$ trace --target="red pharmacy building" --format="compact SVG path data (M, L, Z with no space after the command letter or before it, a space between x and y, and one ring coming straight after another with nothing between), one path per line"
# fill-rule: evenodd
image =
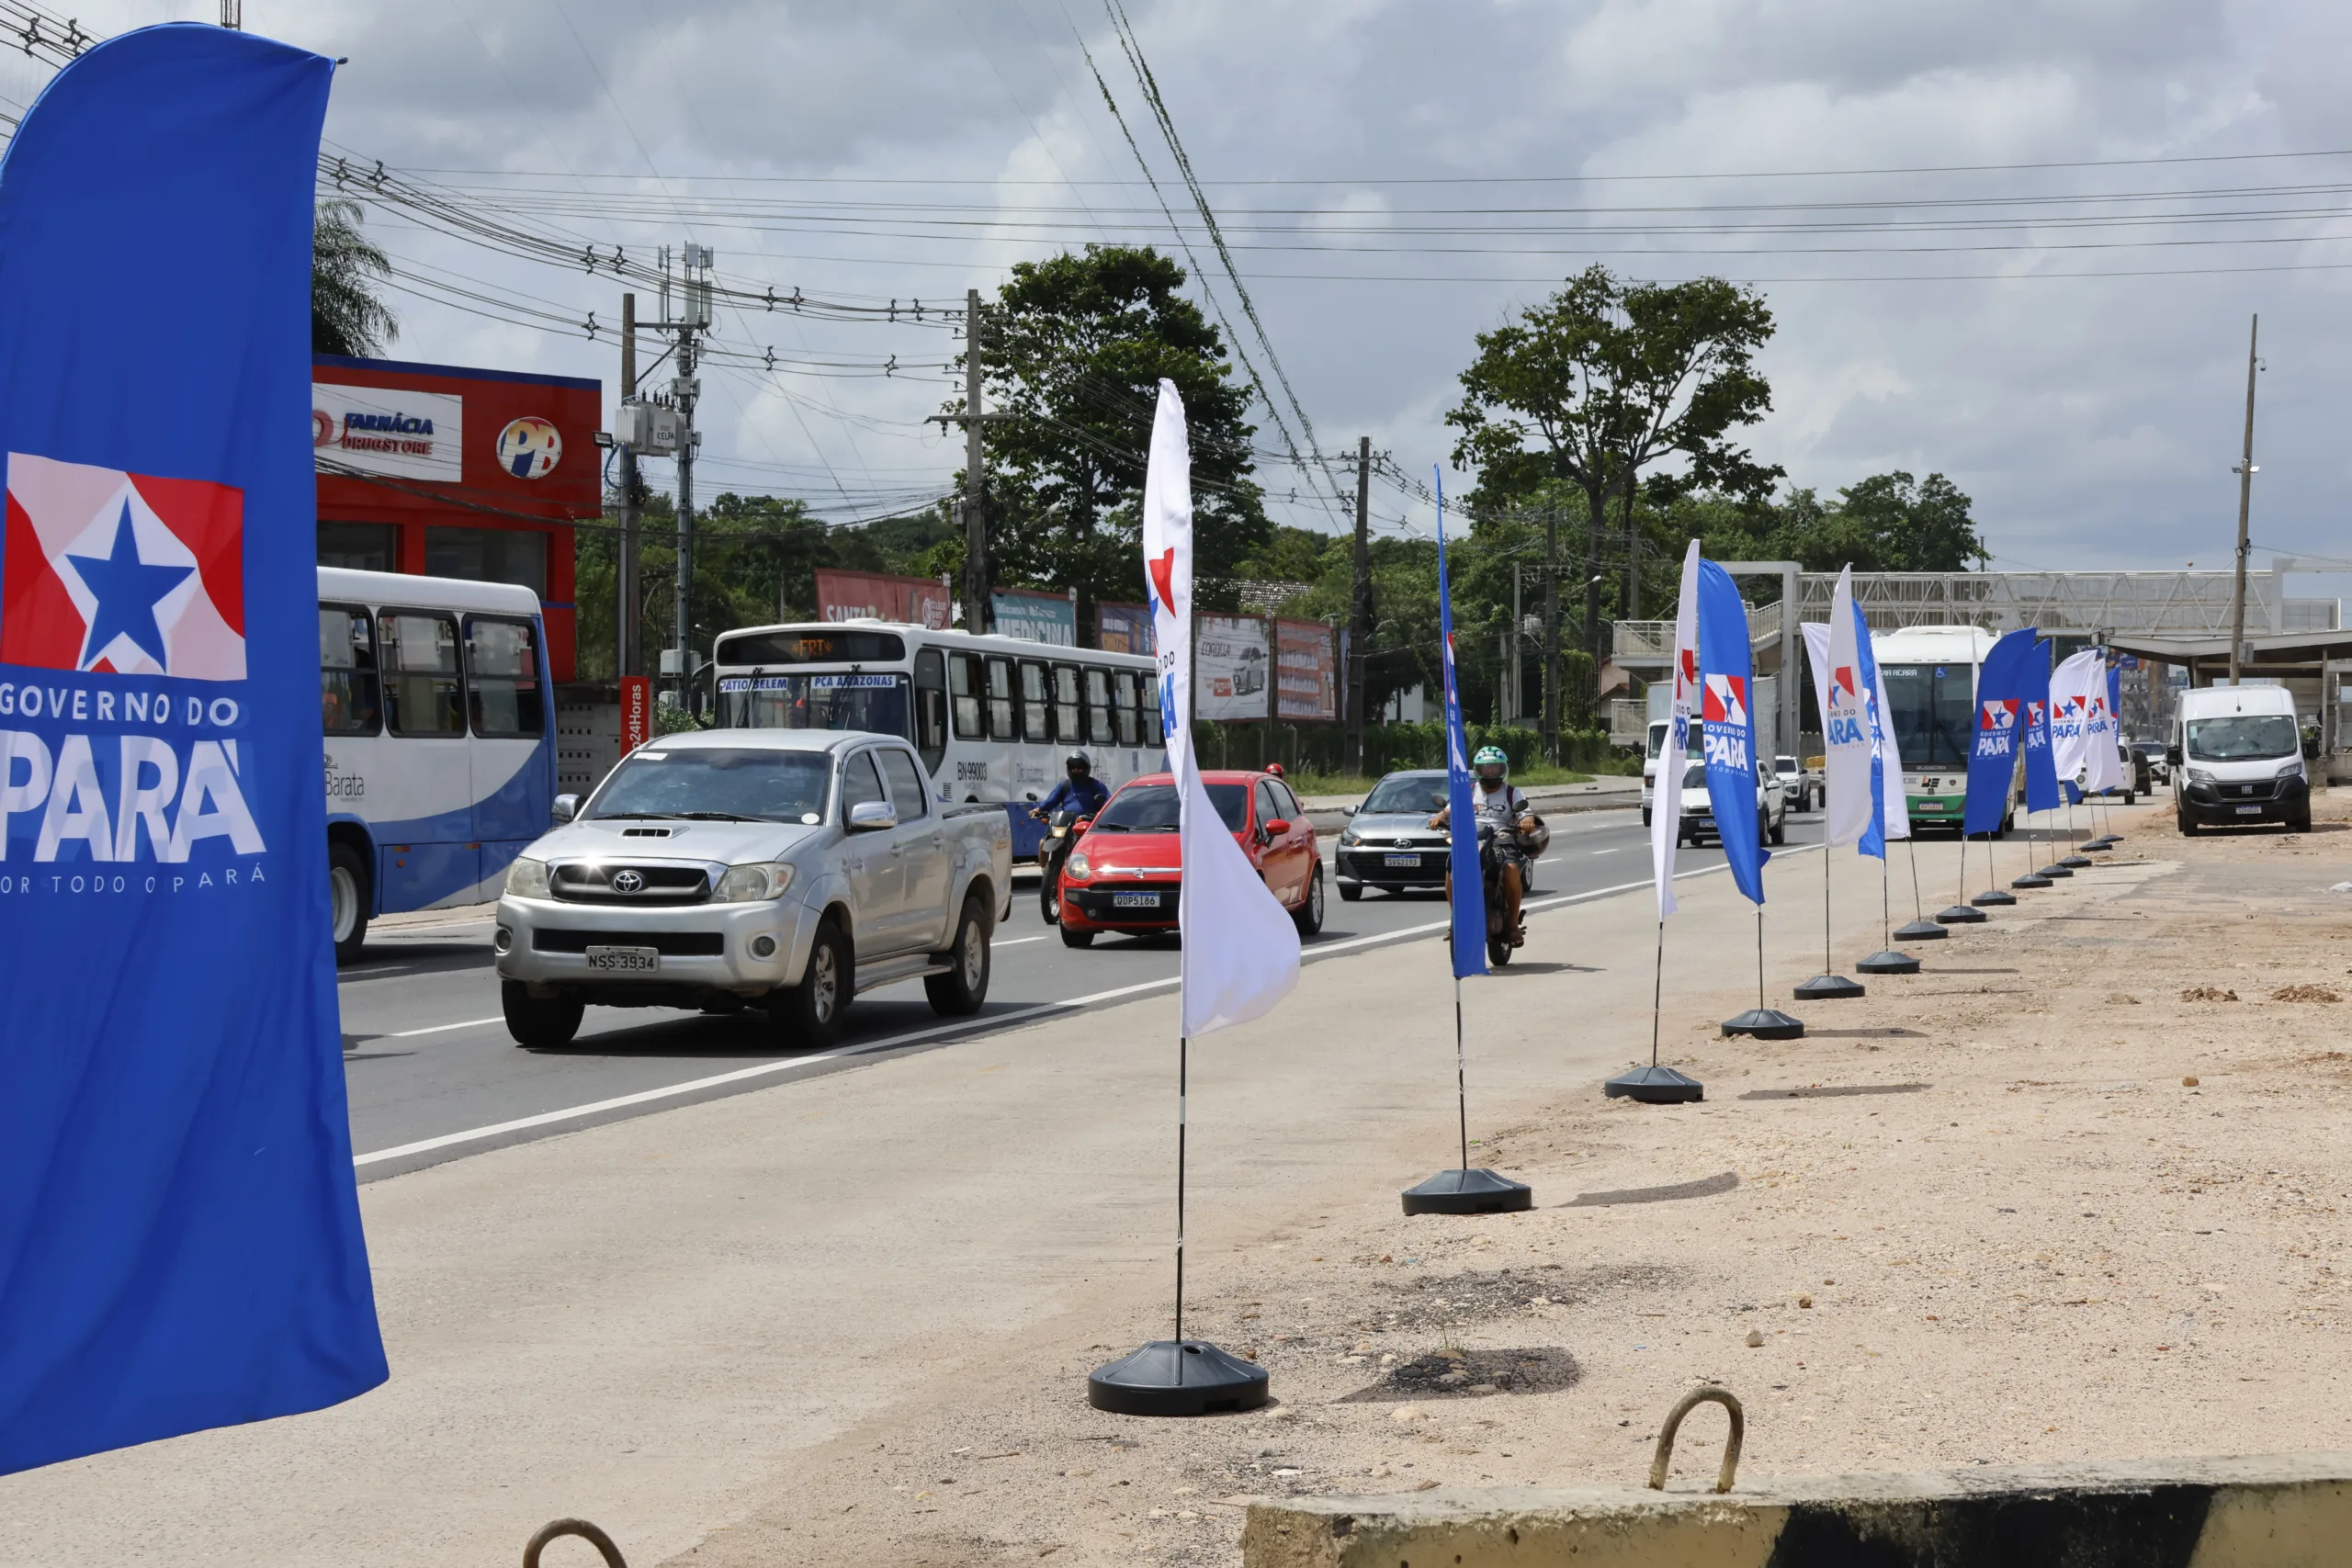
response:
M321 565L521 584L542 599L552 676L560 683L574 680L576 653L573 524L602 516L601 381L388 360L314 355L312 434L317 463L318 558Z

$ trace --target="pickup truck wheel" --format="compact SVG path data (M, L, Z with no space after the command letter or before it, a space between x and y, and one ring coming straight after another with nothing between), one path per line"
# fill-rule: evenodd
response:
M934 1012L946 1017L968 1016L981 1010L989 984L991 959L987 911L978 896L967 897L946 957L952 966L946 973L926 976L924 983L925 994Z
M1302 937L1312 937L1320 931L1324 923L1326 902L1324 872L1318 862L1312 870L1306 899L1292 917Z
M519 1046L533 1049L554 1049L569 1044L576 1034L584 1015L584 1004L577 999L531 998L527 985L511 979L501 983L502 1010L511 1036Z
M332 934L336 962L340 964L356 961L363 951L371 899L370 880L363 857L348 844L337 842L330 844L329 859Z
M833 921L826 919L818 926L801 983L773 993L769 1004L771 1019L788 1044L811 1050L830 1047L838 1036L841 1018L853 996L853 957L849 942Z
M1786 814L1784 810L1781 816L1772 823L1769 836L1770 843L1775 846L1785 845L1787 831Z

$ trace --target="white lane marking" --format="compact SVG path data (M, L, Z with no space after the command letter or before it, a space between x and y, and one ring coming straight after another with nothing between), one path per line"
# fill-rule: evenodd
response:
M433 1026L390 1033L377 1038L404 1039L457 1030L484 1026L503 1021L503 1015Z
M1046 936L1040 935L1026 938L1013 939L1007 941L995 941L991 942L991 947L1005 947L1046 940Z
M1618 852L1627 850L1642 847L1637 845L1621 845L1611 848L1589 851L1589 854L1598 855Z
M1072 1011L1174 987L1180 976L1172 976L1064 999L1030 1006L978 1021L942 1024L826 1052L764 1064L485 1126L435 1136L354 1156L356 1168L623 1109L675 1099L711 1089L773 1076L827 1062L890 1050L978 1026L990 1030L1057 1013ZM1308 950L1311 957L1442 931L1450 924L1442 920L1326 944ZM1530 911L1577 903L1652 886L1647 879L1582 893L1529 901L1521 908ZM1726 863L1676 873L1678 879L1723 872ZM1790 852L1820 848L1808 844Z

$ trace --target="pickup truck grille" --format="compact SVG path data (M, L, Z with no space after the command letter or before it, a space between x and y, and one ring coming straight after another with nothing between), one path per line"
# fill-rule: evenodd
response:
M718 956L725 951L722 933L596 931L557 928L537 928L532 934L532 946L537 952L577 954L584 953L588 947L651 947L664 956Z
M559 900L608 905L653 906L692 905L705 902L711 889L707 872L700 866L654 863L560 863L551 870L551 892Z

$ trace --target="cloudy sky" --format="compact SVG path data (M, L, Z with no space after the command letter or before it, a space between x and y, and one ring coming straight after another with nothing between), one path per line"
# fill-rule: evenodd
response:
M2352 96L2342 91L2352 9L2170 0L1887 6L1854 0L1589 0L1415 5L1363 0L1128 0L1136 33L1274 351L1324 451L1366 436L1419 473L1449 450L1442 421L1475 334L1595 259L1634 276L1752 279L1781 325L1764 359L1776 403L1753 445L1799 483L1828 490L1890 468L1948 472L1967 492L2002 567L2222 566L2233 539L2249 315L2263 317L2256 550L2352 557L2343 523L2352 449L2336 433L2352 383ZM921 423L947 391L938 304L999 283L1011 262L1095 238L1177 244L1127 141L1132 132L1229 319L1242 321L1101 0L868 0L816 6L767 0L245 1L247 28L344 56L327 127L332 150L400 171L504 222L630 259L686 237L714 248L724 281L865 307L900 301L909 319L838 321L738 310L718 323L737 359L707 376L706 484L797 495L842 520L901 509L944 489L961 448ZM612 335L620 285L607 275L499 254L379 209L369 225L403 268L401 357L616 378ZM81 21L107 28L218 15L214 0L82 0ZM1271 461L1262 475L1293 521L1330 525L1296 473ZM27 103L42 73L0 52L0 96ZM1392 526L1426 524L1404 491L1384 487L1374 508ZM1095 89L1088 52L1116 96L1124 129Z

